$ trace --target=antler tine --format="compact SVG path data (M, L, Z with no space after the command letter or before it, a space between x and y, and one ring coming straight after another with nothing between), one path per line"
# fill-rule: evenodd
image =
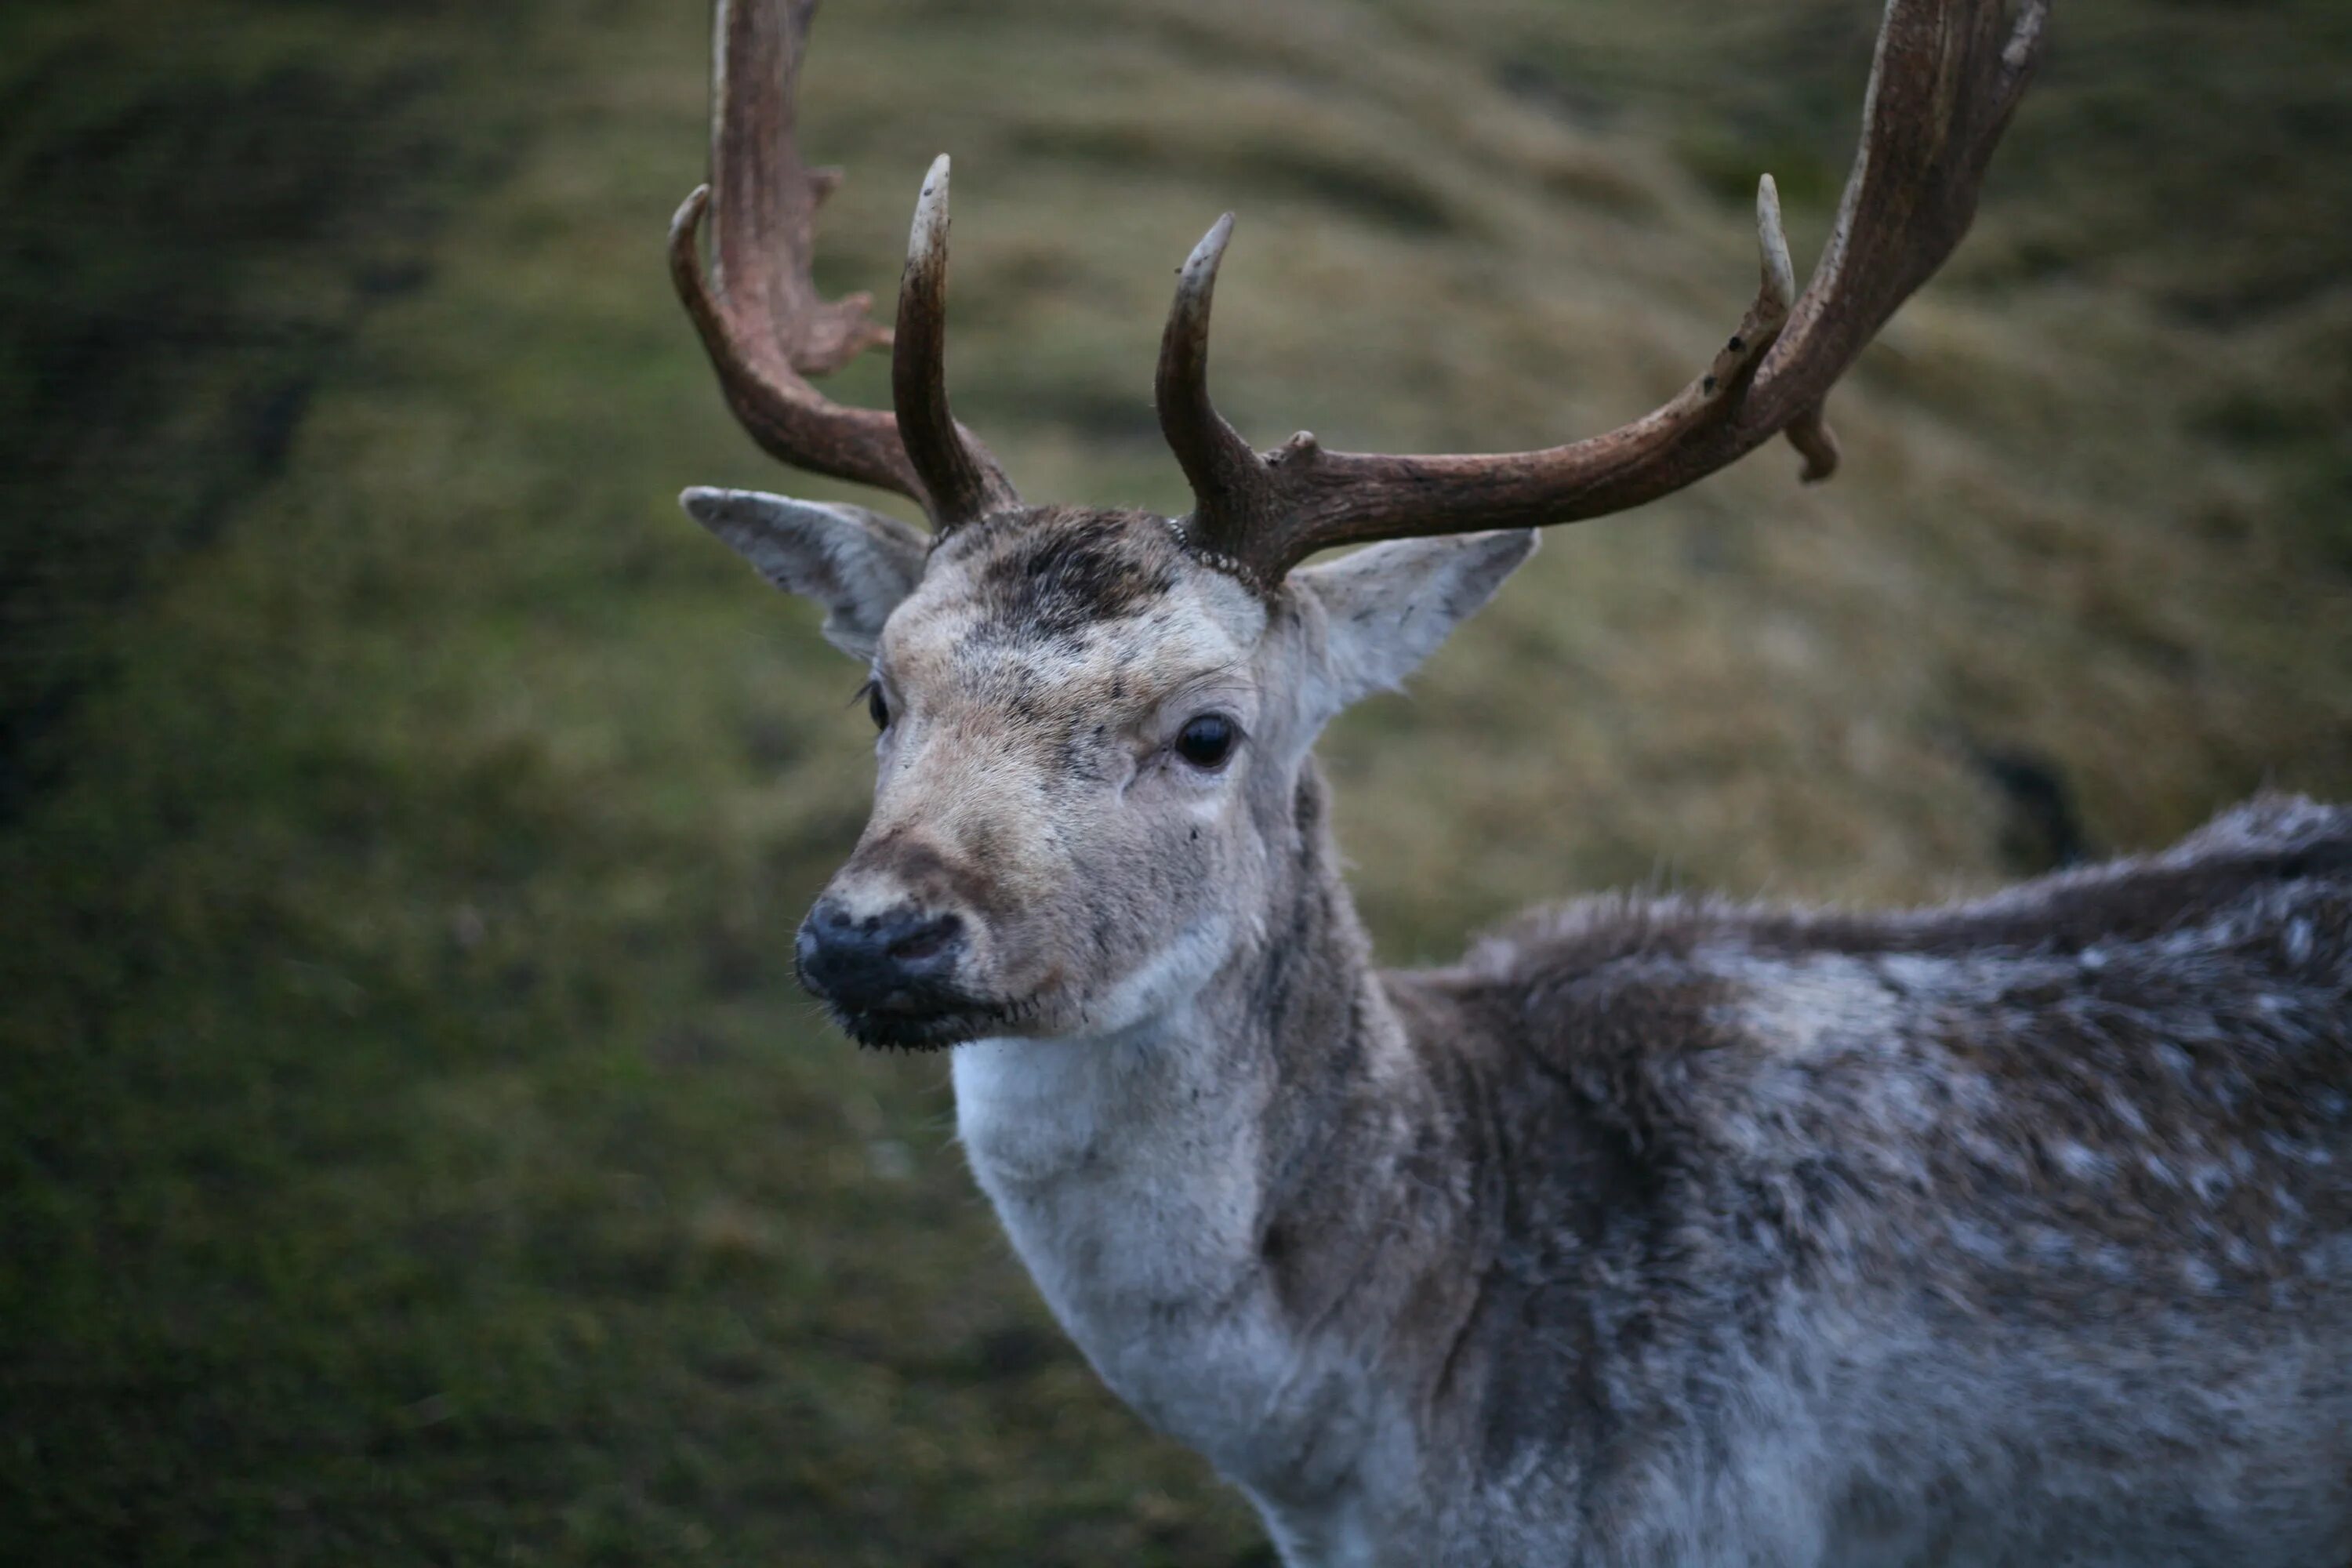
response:
M1223 214L1193 249L1182 268L1163 336L1155 381L1155 401L1162 432L1196 495L1196 511L1181 525L1188 542L1228 569L1252 575L1247 561L1227 548L1273 522L1266 510L1275 494L1257 455L1214 407L1206 385L1208 347L1215 279L1234 227L1234 214Z
M939 524L942 517L889 412L840 405L819 394L809 379L834 372L868 348L891 343L892 332L868 319L872 296L862 291L828 302L817 292L811 273L815 209L839 183L839 171L804 165L795 141L798 79L816 0L719 0L714 22L713 118L709 182L689 194L670 224L668 256L673 284L698 331L731 410L759 447L790 466L896 492L921 504ZM707 272L698 237L707 214L712 258ZM971 441L979 461L992 471L994 463Z
M1759 181L1758 205L1759 237L1766 284L1780 302L1784 318L1792 306L1795 293L1793 267L1781 226L1777 185L1768 173ZM1790 422L1783 434L1807 460L1800 477L1803 483L1818 482L1833 475L1840 460L1840 448L1833 434L1825 424L1821 405L1815 404Z
M1694 483L1781 433L1804 455L1809 481L1834 471L1838 448L1820 413L1825 395L1891 314L1948 256L1969 226L1987 163L2040 56L2049 0L2025 0L2011 27L2001 0L1887 0L1865 101L1862 141L1825 255L1803 294L1796 293L1773 182L1762 179L1757 206L1762 279L1756 300L1707 371L1653 413L1605 434L1539 451L1468 457L1330 453L1304 434L1264 457L1250 451L1209 405L1205 385L1207 303L1227 230L1221 223L1186 265L1163 345L1159 384L1162 426L1196 493L1187 540L1267 590L1296 563L1328 546L1387 538L1561 523L1623 510Z
M950 216L950 159L943 153L931 165L918 200L899 298L891 382L899 433L908 455L934 502L934 520L940 532L1018 502L1017 497L992 458L968 440L950 415L944 376L945 302Z

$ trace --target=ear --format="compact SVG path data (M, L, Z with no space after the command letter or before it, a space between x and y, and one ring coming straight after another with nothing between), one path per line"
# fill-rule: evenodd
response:
M689 515L736 550L776 587L815 600L828 610L821 632L835 647L863 661L874 657L885 620L920 580L929 546L925 536L907 522L854 505L802 501L761 492L696 488L684 490L679 501Z
M1320 604L1327 621L1325 653L1317 705L1326 718L1374 691L1395 689L1464 619L1488 602L1507 577L1532 554L1538 541L1534 529L1386 542L1324 564L1295 570L1288 581Z

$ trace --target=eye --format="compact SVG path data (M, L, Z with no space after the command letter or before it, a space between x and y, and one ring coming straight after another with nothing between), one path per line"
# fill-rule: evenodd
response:
M1236 729L1230 720L1217 714L1202 714L1189 720L1176 740L1174 750L1191 766L1205 771L1217 769L1228 759L1238 738Z
M866 696L868 711L877 730L887 730L890 722L891 713L878 681L869 681L866 689Z

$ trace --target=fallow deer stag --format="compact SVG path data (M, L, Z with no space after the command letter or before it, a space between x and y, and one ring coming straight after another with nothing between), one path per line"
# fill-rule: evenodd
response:
M793 120L811 0L720 0L712 176L672 227L673 276L737 416L784 463L897 492L929 515L931 534L856 507L694 489L684 506L778 585L823 605L829 640L869 667L879 772L871 824L797 934L800 977L865 1044L948 1047L968 1158L1050 1306L1112 1390L1246 1490L1292 1564L2193 1563L2341 1568L2352 1556L2352 811L2276 798L2240 807L2166 852L2041 880L1976 903L1869 917L1607 898L1530 916L1440 971L1377 971L1338 870L1312 741L1343 706L1398 681L1530 554L1538 527L1622 510L1689 484L1783 433L1820 478L1837 461L1822 402L1861 348L1955 247L2043 41L2044 0L1888 0L1868 88L1860 151L1820 268L1798 293L1769 178L1759 194L1762 286L1708 369L1664 406L1612 432L1534 453L1409 457L1329 452L1306 435L1258 454L1213 408L1204 381L1212 291L1232 225L1221 219L1182 268L1156 376L1160 419L1196 498L1188 516L1024 504L988 450L951 419L941 374L949 181L944 157L923 182L892 335L810 282L812 214L834 177L801 162ZM887 342L896 416L830 402L809 379Z

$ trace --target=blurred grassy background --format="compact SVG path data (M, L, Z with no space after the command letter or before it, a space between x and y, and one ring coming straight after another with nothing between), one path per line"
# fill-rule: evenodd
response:
M1266 1563L1246 1510L1111 1404L1046 1320L960 1167L941 1061L863 1057L821 1026L788 975L791 927L861 822L868 763L855 671L672 505L688 481L832 491L767 466L728 421L660 271L664 222L702 166L707 29L699 4L20 0L0 14L0 1559L12 1563ZM2070 0L1968 247L1832 401L1850 465L1832 486L1801 491L1780 448L1643 515L1565 531L1416 686L1343 721L1326 747L1363 905L1393 960L1445 956L1473 925L1532 899L1632 881L1843 900L1924 898L2175 835L2261 784L2352 795L2352 233L2340 150L2352 142L2352 11L2329 0ZM1220 398L1251 434L1405 448L1524 446L1617 422L1680 384L1746 299L1752 175L1777 173L1803 264L1842 179L1875 16L1871 0L835 0L818 30L803 140L852 174L824 231L828 286L888 288L924 161L957 154L954 391L1032 497L1177 506L1147 392L1171 269L1219 210L1243 215L1220 301ZM878 363L840 390L878 401Z

